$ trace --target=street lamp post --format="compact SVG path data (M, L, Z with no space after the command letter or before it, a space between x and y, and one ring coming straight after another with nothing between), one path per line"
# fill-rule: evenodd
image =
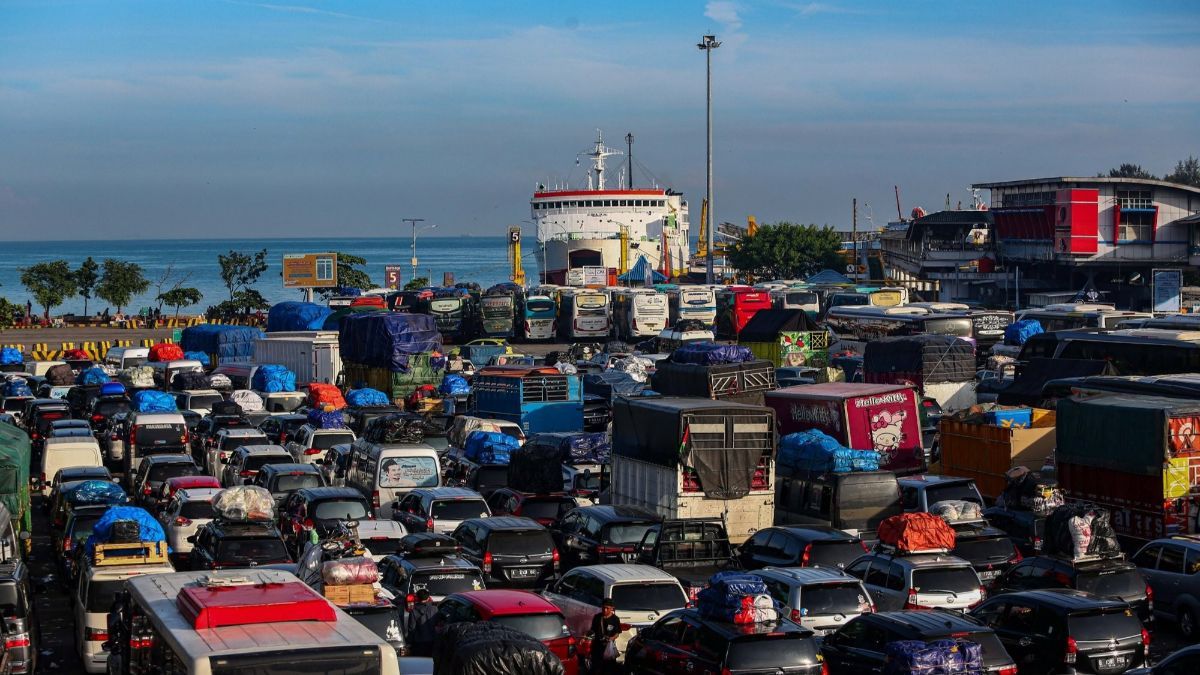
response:
M417 243L418 223L424 222L424 218L405 218L401 221L410 223L412 227L411 259L410 262L412 269L412 279L418 278L418 260L416 247ZM434 229L438 226L436 224L420 228L421 230L430 229Z
M713 180L712 157L712 91L711 58L712 51L720 46L721 42L717 41L715 35L704 35L701 42L697 44L698 48L705 52L706 60L706 199L707 206L705 227L707 239L706 256L706 283L711 284L715 283L714 264L714 253L715 239L713 225Z

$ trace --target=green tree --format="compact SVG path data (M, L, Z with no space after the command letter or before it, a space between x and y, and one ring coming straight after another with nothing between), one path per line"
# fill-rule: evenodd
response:
M760 226L755 235L745 237L733 247L729 255L729 263L739 271L760 278L770 279L803 277L827 268L840 269L845 263L839 253L842 238L832 228L782 222L774 224Z
M103 270L96 291L98 297L114 305L119 312L132 301L133 297L146 291L151 283L144 276L142 267L136 263L107 258L103 262Z
M220 275L229 292L229 302L235 302L236 294L247 290L258 280L268 267L266 260L267 250L263 249L252 255L245 254L231 249L227 255L219 254Z
M77 292L76 281L69 264L65 259L37 263L22 270L20 279L35 301L44 308L44 317L48 322L51 309L60 305Z
M429 286L429 279L425 277L416 277L407 282L404 286L402 290L419 290Z
M13 325L15 316L24 314L24 309L20 306L13 304L6 299L8 298L0 297L0 327L9 327Z
M175 316L178 317L180 308L197 304L201 301L203 295L198 289L190 287L175 288L158 295L156 299L159 301L160 305L164 304L175 308Z
M1127 178L1150 179L1156 179L1156 176L1147 171L1138 164L1126 163L1122 163L1118 168L1110 169L1106 177L1113 178ZM1099 174L1101 178L1105 174Z
M88 302L93 297L96 286L99 280L99 271L100 267L90 255L73 273L77 289L77 293L84 299L84 306L83 315L88 316Z
M1163 180L1167 181L1196 187L1200 187L1200 161L1196 157L1190 156L1186 160L1182 160L1178 162L1173 172L1164 176Z
M362 290L370 289L374 287L370 277L362 267L367 263L366 258L341 252L335 252L337 262L336 265L337 271L336 275L339 288L356 288ZM317 293L324 299L337 294L338 288L317 289Z

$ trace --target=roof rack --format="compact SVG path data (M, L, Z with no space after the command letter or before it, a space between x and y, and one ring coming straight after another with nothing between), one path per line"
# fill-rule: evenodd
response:
M878 541L874 546L875 551L898 557L904 557L922 555L950 555L951 549L947 548L934 548L909 551L901 550L893 545Z
M105 566L151 564L159 564L168 562L167 544L164 540L155 542L107 543L95 543L93 554L93 566Z

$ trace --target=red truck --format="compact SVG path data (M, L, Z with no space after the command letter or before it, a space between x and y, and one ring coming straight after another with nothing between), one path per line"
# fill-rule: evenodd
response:
M1059 400L1056 417L1056 462L1058 483L1068 500L1092 502L1110 509L1114 530L1122 539L1138 542L1179 534L1197 534L1197 515L1200 511L1200 496L1191 490L1200 483L1200 403L1188 400L1124 394Z
M877 450L881 456L880 468L901 473L919 472L926 469L916 391L907 386L857 383L826 383L790 387L766 392L765 404L775 410L780 435L817 429L831 436L847 447L862 450Z

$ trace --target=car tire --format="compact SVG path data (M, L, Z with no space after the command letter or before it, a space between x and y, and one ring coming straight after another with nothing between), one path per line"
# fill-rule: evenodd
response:
M1200 635L1200 623L1195 609L1191 607L1185 607L1179 611L1177 618L1177 627L1182 637L1188 642L1195 642Z

